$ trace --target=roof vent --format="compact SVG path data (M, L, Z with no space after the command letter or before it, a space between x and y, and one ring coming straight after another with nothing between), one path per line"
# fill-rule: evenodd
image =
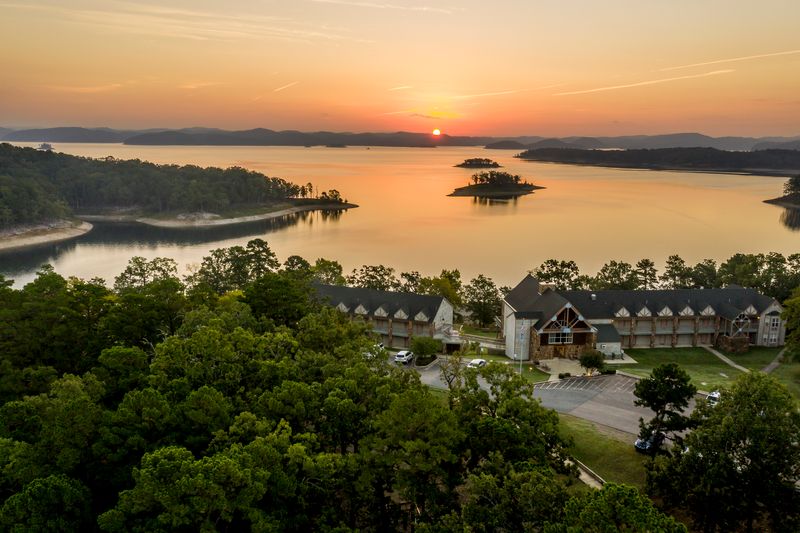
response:
M592 293L591 295L591 299L592 301L596 301L596 297L597 298L595 293Z

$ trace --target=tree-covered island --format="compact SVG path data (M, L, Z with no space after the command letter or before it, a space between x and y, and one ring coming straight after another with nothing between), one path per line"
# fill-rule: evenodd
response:
M800 209L800 174L792 177L784 184L784 195L777 198L766 200L763 202L777 205L791 209Z
M298 185L285 180L237 167L224 169L191 165L160 165L138 160L96 159L0 144L0 239L35 227L40 232L49 227L63 225L64 220L104 217L119 220L136 220L144 223L198 226L251 221L255 217L266 218L290 212L320 209L346 209L355 206L347 202L338 191L315 192L313 184Z
M502 171L487 171L474 174L471 178L471 183L466 186L457 188L448 196L467 196L493 198L506 198L519 196L529 194L535 190L545 188L530 183L522 179L519 175L515 175Z
M455 165L456 167L467 168L499 168L502 166L494 160L487 158L470 158L463 161L462 163Z

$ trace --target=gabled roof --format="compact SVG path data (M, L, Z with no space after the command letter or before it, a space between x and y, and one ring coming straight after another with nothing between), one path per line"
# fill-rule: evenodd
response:
M682 310L687 306L699 313L710 305L717 315L729 318L735 317L751 305L760 313L776 301L759 293L754 289L746 289L738 287L726 287L728 288L706 289L642 290L601 290L597 291L581 290L558 291L559 294L579 309L587 319L607 318L614 317L616 312L623 306L636 315L644 306L653 311L662 309L666 306L673 310Z
M621 337L619 333L615 327L611 324L599 324L595 326L597 330L597 336L596 341L599 343L608 343L621 342Z
M401 309L408 317L416 317L421 311L427 318L427 322L433 321L441 305L446 299L442 297L403 292L385 291L353 287L321 284L313 284L320 300L333 306L342 304L352 311L360 306L367 310L367 315L372 316L377 308L382 308L390 318L394 318L395 313Z
M555 315L569 303L569 302L552 289L546 289L534 303L539 313L538 320L534 326L537 329L541 328L551 321Z
M506 295L504 299L513 309L517 313L523 313L533 311L532 304L539 295L539 281L530 274L527 274L525 278Z

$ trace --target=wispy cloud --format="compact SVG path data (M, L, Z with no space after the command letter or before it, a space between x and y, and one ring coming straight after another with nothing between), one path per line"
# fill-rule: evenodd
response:
M409 115L410 117L427 119L434 120L439 120L444 117L438 116L419 113L413 113Z
M404 86L400 86L389 88L388 91L397 91L410 89L414 88L412 86L402 85Z
M800 54L800 49L792 50L769 53L737 57L684 65L663 68L659 71L669 71L704 66L727 63L745 61L757 59L791 55Z
M690 79L708 77L731 73L735 71L731 69L707 72L700 74L650 80L622 85L610 86L574 91L555 93L554 96L561 96L585 94L637 87L652 85Z
M103 8L69 8L54 4L31 4L0 1L0 8L34 11L54 16L61 20L95 28L100 30L194 40L216 40L229 41L247 39L274 39L298 42L327 41L364 41L341 31L333 31L329 28L281 17L264 16L252 14L234 15L218 12L172 8L153 5L111 0L103 3Z
M295 81L273 89L273 92L279 92L289 88L298 84L299 82L300 81Z
M455 95L451 98L458 100L465 100L469 99L489 97L520 93L525 92L529 92L541 90L563 86L564 84L558 83L560 84L552 84L539 87L518 89L514 89L491 92L472 94Z
M446 14L452 14L456 9L422 5L420 6L414 6L377 2L353 0L309 0L312 2L317 3L341 5L346 6L379 9L401 10L406 11L428 12Z
M191 82L178 86L179 89L190 90L196 90L209 87L222 85L222 82Z
M81 94L92 94L112 91L123 87L123 84L118 83L109 84L92 86L66 86L56 85L46 86L47 89L58 92Z

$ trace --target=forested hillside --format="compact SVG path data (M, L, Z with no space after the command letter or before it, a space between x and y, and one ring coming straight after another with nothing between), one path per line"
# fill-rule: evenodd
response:
M565 463L567 443L558 435L558 416L535 400L531 383L504 365L491 364L479 371L458 372L447 398L437 397L419 381L418 373L390 365L385 357L364 357L374 342L363 325L315 302L308 282L326 278L327 262L308 263L292 257L281 267L265 242L256 240L243 247L215 250L194 276L181 281L174 260L134 258L110 289L100 280L65 279L48 267L20 291L0 280L0 432L0 531L542 531L560 532L585 530L684 531L634 488L609 484L601 491L590 491L577 481L572 467Z
M76 213L96 212L111 209L136 209L150 213L177 211L214 211L238 207L266 205L297 195L301 187L279 178L268 177L260 173L236 167L225 169L211 167L203 168L196 166L158 165L137 160L118 160L111 158L100 160L13 146L9 144L0 144L0 228L21 224L35 223Z
M763 150L755 152L740 152L720 150L713 148L673 148L651 149L609 150L591 150L568 148L541 148L524 151L517 156L521 159L562 163L625 167L664 169L687 169L729 171L767 170L778 171L795 171L800 169L800 150Z

